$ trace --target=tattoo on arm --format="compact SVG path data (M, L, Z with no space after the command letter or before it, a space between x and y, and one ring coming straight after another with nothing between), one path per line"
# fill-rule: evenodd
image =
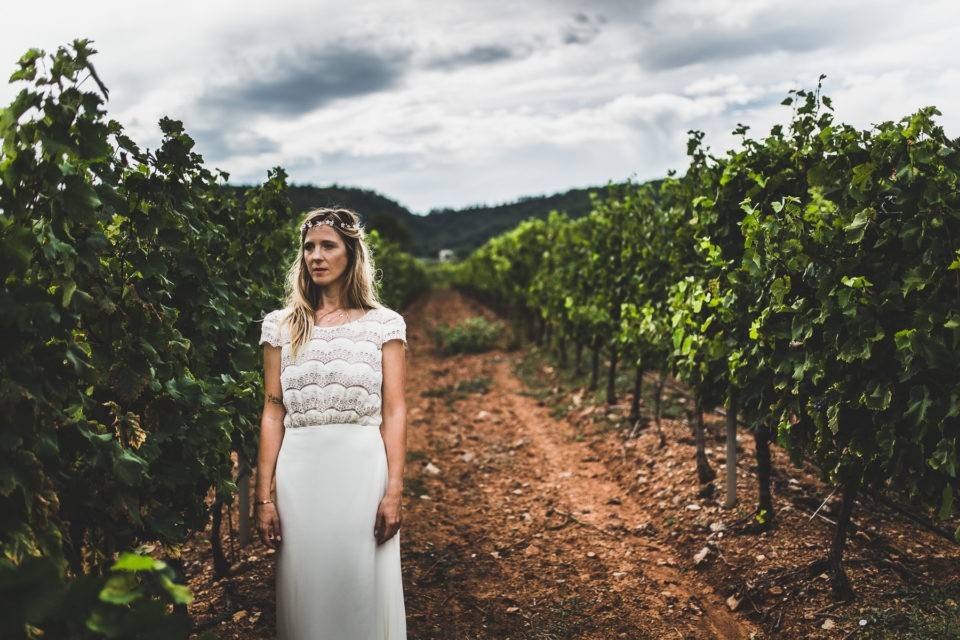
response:
M280 405L282 406L283 404L282 398L272 394L268 393L267 398L268 402L271 402L275 404Z

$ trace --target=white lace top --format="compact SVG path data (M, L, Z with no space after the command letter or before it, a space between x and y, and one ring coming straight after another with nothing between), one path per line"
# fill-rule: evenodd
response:
M263 320L260 342L281 347L281 384L286 412L283 423L286 428L328 424L351 424L380 426L382 419L382 346L387 340L400 339L406 348L405 321L399 313L385 307L372 309L356 320L336 326L315 326L310 340L302 346L296 357L291 354L292 339L289 327L284 320L288 310L280 309L269 312Z

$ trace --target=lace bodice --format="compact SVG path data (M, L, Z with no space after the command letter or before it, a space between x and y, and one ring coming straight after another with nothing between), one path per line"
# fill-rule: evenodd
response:
M339 423L379 426L382 421L382 345L389 340L400 339L406 348L405 321L399 313L385 307L371 309L357 320L331 327L314 326L312 336L295 357L291 354L292 340L290 330L285 321L287 310L280 309L269 312L262 322L260 343L281 347L281 384L286 412L283 423L286 428Z

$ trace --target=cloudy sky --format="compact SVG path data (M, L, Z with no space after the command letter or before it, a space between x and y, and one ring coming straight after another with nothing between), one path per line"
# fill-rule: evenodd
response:
M718 153L734 144L730 131L742 121L758 135L790 114L780 103L789 88L812 88L821 72L839 118L859 126L902 117L919 107L935 103L944 113L941 121L950 136L960 135L960 2L932 0L921 2L886 1L654 0L572 2L567 0L386 2L168 0L163 3L33 1L4 7L6 24L0 50L7 77L26 48L39 47L50 52L78 37L94 39L94 64L110 92L108 111L140 145L155 148L160 139L157 121L164 115L183 121L209 166L229 171L232 183L260 183L271 166L284 165L294 183L353 185L377 190L420 214L435 208L490 204L633 177L644 180L684 167L686 131L704 129L709 146ZM0 84L0 101L8 102L15 87Z

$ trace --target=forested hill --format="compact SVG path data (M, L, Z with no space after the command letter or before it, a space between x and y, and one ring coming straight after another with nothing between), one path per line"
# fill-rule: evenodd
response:
M526 218L546 218L551 210L563 211L572 218L578 218L589 213L591 207L589 193L593 191L602 196L607 189L601 186L582 189L572 189L565 192L546 196L525 196L513 202L490 206L474 206L461 209L447 209L433 210L424 216L418 216L415 222L418 239L416 254L425 256L436 257L439 251L444 248L453 250L458 258L466 257L490 238L515 227Z
M473 206L461 209L437 209L425 214L415 214L399 203L375 191L333 184L329 186L291 185L288 192L298 215L310 208L324 206L344 206L358 211L364 219L368 228L377 228L385 237L400 243L404 249L421 257L436 258L441 249L452 249L458 257L464 257L488 239L514 227L523 220L531 217L546 218L552 209L568 213L571 218L577 218L590 212L590 191L602 196L606 193L606 186L577 189L551 195L525 196L513 202L489 206Z

